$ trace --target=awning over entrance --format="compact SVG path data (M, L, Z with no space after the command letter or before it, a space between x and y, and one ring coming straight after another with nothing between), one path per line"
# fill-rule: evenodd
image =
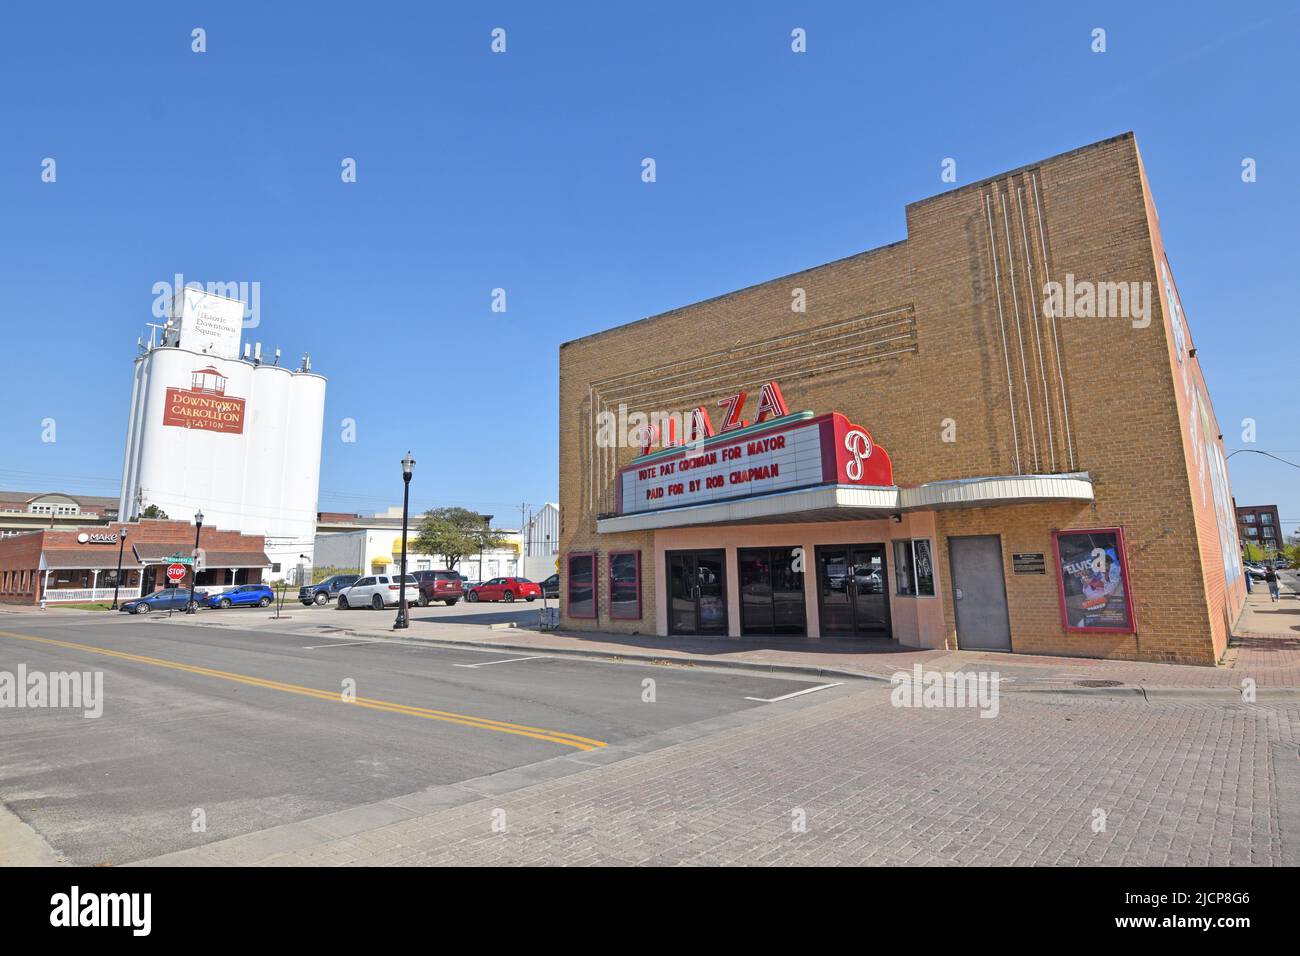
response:
M258 550L241 551L199 549L201 567L206 568L256 568L269 567L272 563L264 551ZM173 542L156 543L143 541L132 546L142 564L154 564L167 563L174 555L189 556L193 554L193 543Z
M190 556L193 552L194 545L192 540L188 542L144 542L132 544L132 548L140 561L145 564L153 564L165 562L175 555Z
M116 569L118 562L118 548L84 548L82 549L48 549L43 552L42 568L47 570L92 569ZM137 569L141 567L128 550L123 556L122 569Z
M1087 471L1058 475L1001 476L933 482L905 488L826 485L717 502L600 518L596 530L606 533L707 525L788 523L878 519L903 512L1061 501L1093 501L1093 484Z
M200 550L201 564L204 568L258 568L269 567L272 563L266 554L260 551L251 552L206 551Z

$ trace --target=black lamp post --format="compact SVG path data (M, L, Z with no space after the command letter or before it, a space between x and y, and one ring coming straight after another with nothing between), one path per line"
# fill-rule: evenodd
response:
M399 587L399 607L394 629L407 629L409 625L405 578L407 569L407 531L409 508L409 487L415 462L409 451L401 461L404 486L400 568Z
M186 609L187 614L195 613L194 597L198 568L198 561L199 541L203 519L203 515L200 509L195 516L196 533L192 567L190 597Z
M118 601L120 582L122 572L123 554L124 546L127 535L127 530L124 525L120 530L119 559L118 559L114 590L114 596L111 607L112 610L119 610Z

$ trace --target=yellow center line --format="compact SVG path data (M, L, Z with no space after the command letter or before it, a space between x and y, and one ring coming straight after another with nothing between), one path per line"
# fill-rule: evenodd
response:
M362 697L347 699L341 693L157 658L150 657L84 644L1 631L0 636L81 651L230 681L332 702L349 704L376 710L398 713L562 744L588 751L607 746L605 742L569 733L451 712Z

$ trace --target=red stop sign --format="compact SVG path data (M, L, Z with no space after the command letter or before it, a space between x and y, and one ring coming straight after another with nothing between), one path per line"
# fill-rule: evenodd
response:
M186 567L181 564L172 564L167 567L166 575L169 581L176 584L183 580L186 574Z

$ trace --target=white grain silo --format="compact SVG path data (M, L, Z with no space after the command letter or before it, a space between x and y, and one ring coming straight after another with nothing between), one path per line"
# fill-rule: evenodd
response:
M310 565L314 548L326 379L304 368L295 371L239 356L239 334L213 336L209 320L202 336L169 322L160 346L149 345L135 360L120 505L123 518L137 516L140 506L156 505L174 519L191 520L198 509L203 511L205 525L266 536L266 553L275 566L263 575L272 579L284 577L306 555ZM186 289L186 295L206 317L223 311L228 316L243 303ZM202 349L187 347L193 339Z

